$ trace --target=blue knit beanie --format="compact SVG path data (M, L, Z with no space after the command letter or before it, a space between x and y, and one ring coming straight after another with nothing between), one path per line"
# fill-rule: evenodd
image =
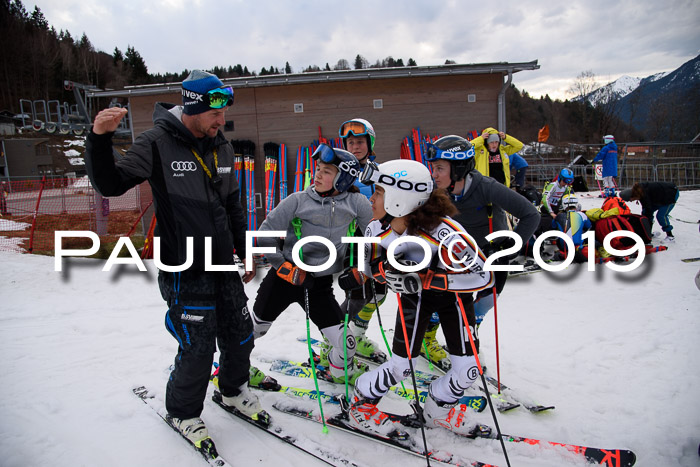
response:
M187 78L182 83L182 88L183 112L188 115L196 115L212 109L209 106L204 100L204 95L209 91L223 86L222 81L216 76L207 72L199 70L193 70Z

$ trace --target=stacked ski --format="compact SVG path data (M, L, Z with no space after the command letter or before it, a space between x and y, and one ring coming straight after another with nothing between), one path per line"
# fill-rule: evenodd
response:
M288 190L287 181L287 167L286 144L280 144L279 149L278 157L279 163L279 196L280 202L286 198Z
M276 178L278 163L279 145L268 142L263 145L265 156L265 211L267 215L274 209L275 203L276 182Z

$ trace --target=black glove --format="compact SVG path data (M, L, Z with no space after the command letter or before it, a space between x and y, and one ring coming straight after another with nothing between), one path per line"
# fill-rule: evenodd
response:
M362 288L366 280L366 276L355 267L348 267L339 275L338 280L338 284L340 288L346 291Z
M387 268L387 263L380 258L376 258L370 262L370 271L375 281L382 284L386 283L385 271Z
M510 237L502 236L490 242L482 248L483 253L486 258L497 252L508 249L514 246L516 243L514 239ZM515 259L519 253L517 250L515 253L508 255L499 257L498 259L494 261L494 264L505 265L509 264L511 260Z

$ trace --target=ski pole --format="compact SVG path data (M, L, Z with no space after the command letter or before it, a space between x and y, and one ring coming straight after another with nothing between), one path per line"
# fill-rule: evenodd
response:
M309 353L309 359L311 364L313 377L316 393L318 396L318 402L322 423L323 425L322 432L328 434L328 429L323 411L323 409L318 382L318 379L316 373L316 367L314 359L314 353L311 346L310 323L309 302L308 289L304 286L304 296L306 320L307 340L307 345Z
M375 308L375 313L377 316L381 334L387 350L390 359L393 355L391 349L382 324L381 316L379 312L379 305L376 293L376 291L373 279L367 279L371 281L370 283L372 291ZM407 398L410 398L410 396L407 392L403 380L400 383L404 392Z
M495 341L496 349L496 361L497 373L498 393L501 394L500 366L499 343L498 323L497 306L497 289L495 281L492 289L494 304ZM487 211L489 223L489 230L490 234L493 233L493 204L487 204ZM466 315L465 317L465 323L466 321Z
M425 465L430 466L430 457L427 446L427 442L425 433L424 420L421 406L417 396L418 394L418 389L415 374L408 337L401 298L401 294L397 293L398 306L407 353L409 365L411 373L413 388L416 395L415 404L416 411L418 415L424 447L424 451L427 464Z
M511 465L508 457L503 437L495 412L489 391L486 382L483 369L481 365L475 343L466 314L463 303L459 294L460 293L455 293L455 294L470 343L476 362L482 382L484 391L486 392L488 404L496 427L499 440L508 466Z

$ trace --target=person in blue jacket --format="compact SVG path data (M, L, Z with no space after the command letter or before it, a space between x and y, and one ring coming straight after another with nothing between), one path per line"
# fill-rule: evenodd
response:
M515 153L509 156L510 160L510 166L511 172L513 179L510 187L518 188L522 188L525 184L525 179L527 170L529 165L524 158L517 153Z
M603 139L605 145L603 147L597 154L593 160L594 164L596 162L602 161L602 170L603 184L604 188L603 193L604 197L616 196L614 178L617 177L618 171L618 149L613 135L605 135Z

